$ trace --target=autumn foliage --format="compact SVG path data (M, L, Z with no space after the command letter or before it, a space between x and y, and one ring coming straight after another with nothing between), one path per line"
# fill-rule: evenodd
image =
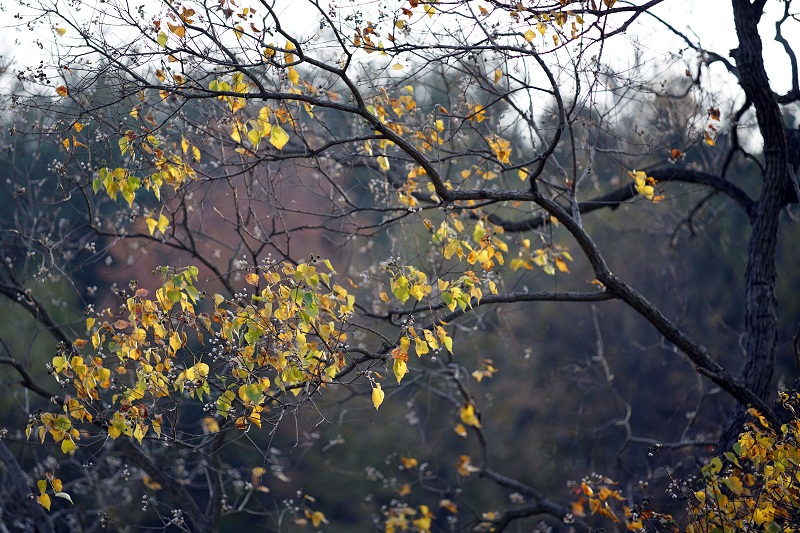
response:
M8 122L0 155L9 170L0 220L0 294L12 320L0 326L1 364L17 433L0 445L0 458L14 482L0 500L14 503L19 528L142 527L207 532L260 525L265 529L372 527L386 532L501 531L513 526L587 531L595 521L621 530L790 531L795 529L800 456L797 417L784 425L769 403L780 388L773 382L788 318L779 321L776 291L781 218L799 196L787 125L800 96L797 67L784 94L770 86L761 47L763 1L732 0L739 49L721 56L666 19L655 2L536 1L525 3L408 0L340 5L250 0L168 0L141 4L73 1L24 5L12 18L46 59L16 68L4 106ZM689 514L685 521L639 490L627 495L639 476L665 484ZM702 273L683 281L675 255L708 227L725 237L721 245L692 248L688 261ZM780 31L797 19L788 2L776 18L776 39L796 66L793 49ZM671 467L707 460L697 481L675 478ZM650 456L663 440L676 454L653 471ZM632 36L668 33L670 54ZM734 273L715 286L709 263ZM780 401L794 415L798 396L780 391ZM736 442L724 457L709 459L715 446ZM598 462L617 470L609 476L588 473ZM718 295L738 301L717 310Z

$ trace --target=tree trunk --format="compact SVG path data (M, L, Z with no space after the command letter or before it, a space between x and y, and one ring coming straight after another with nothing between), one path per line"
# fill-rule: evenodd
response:
M762 13L763 3L759 1L752 4L746 0L733 0L734 15L739 47L731 52L740 73L740 83L754 104L759 130L764 142L764 159L765 167L761 192L752 226L752 234L748 249L748 260L745 276L745 362L740 381L765 401L770 394L775 361L775 350L777 339L777 302L775 293L777 232L785 186L789 176L786 138L781 110L770 86L764 66L762 44L757 26ZM720 443L720 450L726 450L735 439L746 419L747 406L737 405L727 422Z

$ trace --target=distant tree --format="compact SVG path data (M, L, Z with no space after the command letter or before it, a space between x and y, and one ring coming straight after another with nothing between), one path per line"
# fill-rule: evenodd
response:
M800 96L795 50L785 34L796 30L797 17L786 0L773 25L791 70L791 89L780 95L769 84L762 47L765 1L732 0L738 46L725 58L659 17L663 0L644 2L388 2L333 5L222 0L130 3L77 1L8 6L37 46L53 51L43 62L17 68L14 92L8 95L0 286L7 310L23 310L2 328L4 381L18 383L9 419L11 447L0 441L4 477L1 520L7 529L72 530L147 527L199 532L241 527L286 530L343 521L390 531L501 531L521 520L542 516L565 528L588 529L589 512L620 520L606 504L621 497L617 489L594 493L606 478L580 484L588 510L517 477L518 464L495 464L496 448L502 445L478 385L506 366L505 339L472 329L490 310L530 302L595 304L616 299L657 333L669 351L680 354L701 383L694 394L699 406L718 390L730 397L725 416L703 420L723 451L736 441L752 408L775 436L782 423L769 404L777 394L778 317L776 257L782 211L800 198L787 124ZM708 205L734 206L751 225L731 247L744 270L741 369L709 341L717 337L669 315L674 306L638 274L657 258L617 251L644 245L624 229L680 231L651 221L668 210L693 232ZM444 443L423 460L398 447L398 438L362 422L353 450L401 468L398 477L368 469L365 476L393 494L375 507L330 510L324 499L337 497L310 466L292 492L274 481L291 479L281 447L298 447L310 454L345 442L338 437L321 446L315 427L358 418L417 420L409 402L427 402L435 438L420 429L420 441ZM623 445L662 440L633 433L632 406L616 384L603 350L603 331L596 314L585 336L596 340L596 361L609 405L627 412L611 422L626 431ZM681 42L682 52L655 61L624 36L645 21ZM693 431L694 415L688 426L667 422L670 448L708 448L710 437ZM609 213L619 232L592 221L597 213L635 204L640 212L627 220ZM47 335L52 350L44 357L28 341L25 327ZM508 329L523 336L538 320L527 315ZM485 508L473 490L500 494ZM737 84L731 96L714 89L722 79ZM25 501L24 485L47 513ZM607 417L602 402L586 408ZM22 55L27 35L21 34L15 51ZM643 527L625 506L632 528Z

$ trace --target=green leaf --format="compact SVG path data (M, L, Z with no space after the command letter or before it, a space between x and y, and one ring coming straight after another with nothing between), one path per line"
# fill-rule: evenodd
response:
M192 300L194 302L195 302L200 298L200 294L198 290L192 285L188 285L185 289L188 295Z
M402 276L392 281L392 291L394 296L403 303L410 297L410 294L408 280L406 276Z
M66 416L58 416L54 421L54 427L60 431L64 432L68 431L72 426L70 419Z
M248 399L257 405L259 403L262 397L262 393L260 387L255 384L250 384L245 387L245 393Z
M157 41L159 45L159 46L164 47L166 46L167 40L167 36L165 32L164 31L160 31L157 37Z
M740 466L738 459L738 458L735 453L730 452L726 452L724 455L728 461L729 461L734 464L738 467Z
M216 404L217 414L227 417L232 407L232 402L234 401L235 395L233 391L227 390L218 398Z
M168 299L174 304L174 303L178 303L181 299L181 293L178 289L174 289L172 290L168 290L166 293Z

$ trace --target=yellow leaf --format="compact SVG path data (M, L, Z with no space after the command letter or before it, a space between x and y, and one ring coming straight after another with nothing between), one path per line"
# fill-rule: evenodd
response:
M494 73L494 83L497 84L498 84L503 75L503 73L500 69L496 69Z
M246 131L245 125L242 124L237 121L233 126L231 133L231 137L235 142L240 143L242 142L242 131Z
M407 367L407 363L400 359L395 359L393 366L393 372L396 378L398 383L400 383L405 374L408 372Z
M734 475L722 479L723 482L733 493L738 495L742 493L744 489L742 481L739 477Z
M535 37L535 33L532 29L528 29L524 34L524 36L527 42L532 42Z
M467 432L466 428L462 423L458 423L454 429L455 433L460 436L462 437L466 437L468 433Z
M173 354L179 350L182 346L182 341L181 343L180 337L177 332L173 331L168 339L169 345L171 349L171 353ZM188 369L187 372L188 375ZM192 379L194 378L189 378Z
M541 35L545 36L547 29L547 27L545 23L540 21L537 25L537 29Z
M260 130L255 128L251 130L247 133L248 139L254 148L257 149L260 142L261 136L262 135Z
M219 425L217 421L214 417L208 416L210 417L204 417L201 422L204 432L209 433L216 433L220 431Z
M429 353L429 348L427 343L421 338L417 337L415 340L415 346L416 352L419 357L428 353Z
M405 66L399 63L396 63L392 65L392 68L395 70L402 70L404 67Z
M270 138L270 143L278 149L281 150L289 140L288 134L278 125L273 125L271 129Z
M633 172L628 172L629 176L634 179L634 186L637 192L641 195L652 201L655 201L655 189L653 185L657 182L653 178L648 176L644 171L635 171Z
M294 68L290 67L288 70L288 77L291 82L295 85L297 85L299 81L299 73Z
M59 36L64 36L67 30L59 27L60 28L56 28L56 31Z
M63 489L63 484L61 480L57 478L51 481L51 484L55 492L61 492Z
M62 453L67 454L78 448L71 438L65 438L61 443L61 447Z
M141 424L137 424L133 432L133 437L141 444L146 432L143 428Z
M66 97L68 94L67 88L63 85L56 87L56 92L59 96Z
M453 514L458 514L458 509L455 503L448 499L442 499L439 503L439 508L444 508L449 512Z
M382 391L380 383L376 383L372 391L372 402L376 410L377 410L382 403L384 399L385 395L384 391Z
M475 412L473 404L467 404L461 408L460 413L460 418L463 423L472 426L476 428L481 428L481 424Z
M49 511L51 506L51 501L49 495L45 494L41 494L38 498L38 501L42 507L43 507Z
M157 225L158 230L163 234L164 234L169 225L169 221L165 215L161 214L160 213Z
M157 40L158 44L162 47L165 47L167 42L167 35L162 31L160 31L157 36Z
M313 513L310 516L313 527L319 527L323 523L328 523L323 512L317 511Z
M62 144L66 150L67 149L68 149L70 145L70 140L67 138L66 138L62 140Z
M377 158L377 162L380 168L384 171L388 171L390 168L390 164L388 158L385 156L380 156Z

